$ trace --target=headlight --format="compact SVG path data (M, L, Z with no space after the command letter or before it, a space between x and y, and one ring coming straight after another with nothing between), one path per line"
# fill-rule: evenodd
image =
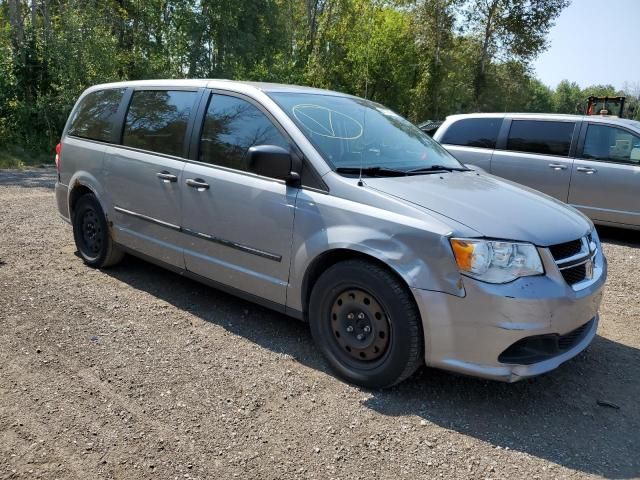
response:
M457 264L462 273L489 283L507 283L519 277L544 274L544 270L539 255L535 246L527 243L517 243L501 241L491 241L475 239L462 239L456 238L450 240Z

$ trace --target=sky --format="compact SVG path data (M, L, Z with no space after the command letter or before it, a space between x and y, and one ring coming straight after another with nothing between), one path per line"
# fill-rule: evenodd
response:
M571 5L562 12L548 36L549 48L533 63L537 76L542 82L553 88L563 79L574 81L582 88L596 84L611 84L620 90L626 80L631 84L640 84L640 0L572 0Z

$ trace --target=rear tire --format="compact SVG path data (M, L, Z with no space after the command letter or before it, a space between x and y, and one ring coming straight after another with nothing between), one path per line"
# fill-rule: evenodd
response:
M115 265L122 260L124 253L115 243L111 237L107 220L99 202L93 194L85 194L78 199L73 213L73 230L75 243L79 253L85 263L94 268L104 268Z
M352 383L369 388L383 388L392 386L410 377L423 362L424 340L421 319L411 294L396 276L384 268L364 260L348 260L332 266L323 273L313 287L309 304L309 319L312 335L317 346L322 352L335 372L341 377Z

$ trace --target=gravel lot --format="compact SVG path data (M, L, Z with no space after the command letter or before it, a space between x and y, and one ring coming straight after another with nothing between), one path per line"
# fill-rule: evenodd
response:
M98 272L84 266L76 256L70 227L58 217L53 198L54 170L44 169L25 172L0 171L0 478L242 479L515 478L640 477L640 301L638 296L640 249L640 234L602 229L610 271L599 334L586 352L549 375L511 385L462 377L426 368L398 387L383 392L357 389L333 377L312 343L306 325L129 257L117 268ZM620 409L598 405L598 401L612 402Z

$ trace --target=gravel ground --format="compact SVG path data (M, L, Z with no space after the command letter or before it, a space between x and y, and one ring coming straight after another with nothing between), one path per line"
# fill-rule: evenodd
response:
M350 386L333 377L312 342L306 325L129 257L112 270L98 271L85 267L76 255L70 227L58 217L53 196L54 171L45 169L23 172L0 171L0 478L244 479L515 478L640 477L640 302L638 298L640 234L610 230L601 231L611 270L598 335L587 351L549 375L511 385L462 377L426 368L400 386L386 391L370 391ZM609 401L620 408L598 405L598 401Z

